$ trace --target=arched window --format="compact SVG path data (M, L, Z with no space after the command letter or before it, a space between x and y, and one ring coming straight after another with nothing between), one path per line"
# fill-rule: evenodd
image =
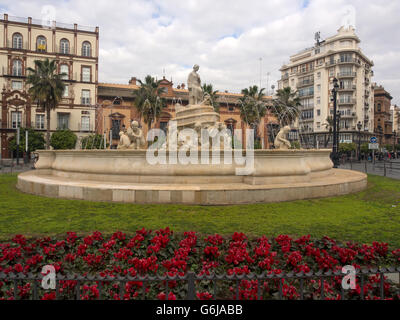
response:
M67 64L61 64L60 67L60 74L64 73L63 77L62 75L61 78L61 79L66 80L70 79L69 78L69 68Z
M13 41L12 46L15 49L22 49L23 47L23 38L21 34L19 33L15 33L12 38Z
M60 42L60 53L65 54L69 54L70 50L69 41L66 39L61 39Z
M84 43L83 41L82 48L82 56L90 57L91 55L91 46L90 42L86 41Z
M18 59L14 59L12 65L12 75L15 76L22 76L22 61Z
M38 35L36 44L37 48L37 51L42 52L46 52L46 38L43 36L39 36Z

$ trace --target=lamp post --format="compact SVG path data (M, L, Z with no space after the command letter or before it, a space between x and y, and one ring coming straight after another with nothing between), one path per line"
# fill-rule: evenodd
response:
M337 93L339 88L338 81L335 77L333 80L333 87L332 91L333 99L332 97L334 107L333 112L333 144L331 158L333 162L334 166L332 167L337 168L338 168L339 163L338 148L338 142L337 121Z
M357 124L358 134L359 132L358 147L358 161L361 161L361 131L362 125L360 121Z

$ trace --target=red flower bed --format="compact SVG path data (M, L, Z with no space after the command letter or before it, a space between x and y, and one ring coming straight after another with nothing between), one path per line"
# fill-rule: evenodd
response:
M0 243L0 272L7 274L12 273L40 273L44 265L53 265L57 273L63 275L74 273L85 275L115 276L160 275L183 275L192 270L200 275L220 274L239 275L254 273L279 274L283 272L340 271L344 265L352 265L356 267L400 266L400 249L392 251L388 250L388 244L374 242L371 246L357 243L343 243L326 237L316 240L306 236L296 239L283 235L273 238L262 237L255 239L250 239L242 233L234 233L229 239L218 235L202 236L194 232L186 232L182 234L175 234L168 228L154 231L142 229L130 236L121 232L114 233L111 237L105 238L99 231L85 237L79 237L73 232L68 232L64 238L51 238L27 239L19 234L7 243ZM125 282L123 299L141 299L144 292L147 299L184 299L186 295L186 281L168 281L168 293L166 289L166 281L148 282L134 281ZM239 299L257 299L257 290L260 285L261 299L273 299L278 297L279 281L281 281L282 294L285 299L298 299L300 295L298 279L270 279L257 283L257 280L240 280L238 294ZM119 282L80 281L80 299L98 299L101 290L101 299L120 299L120 287ZM203 280L196 283L197 299L234 299L236 295L236 281L216 281L217 286L216 297L214 295L214 284L210 281ZM340 299L342 276L336 276L324 280L324 299ZM373 275L365 278L364 285L364 299L377 299L380 295L380 277ZM315 279L304 280L304 299L319 299L321 295L321 280ZM60 280L59 297L63 299L73 299L76 295L77 280ZM33 291L33 281L21 281L17 288L18 299L29 299ZM14 286L12 281L0 281L0 299L14 299ZM384 293L386 299L400 299L396 284L385 278ZM38 282L40 298L49 300L56 298L55 290L43 290ZM356 289L347 291L346 298L353 299L360 299L361 290L358 281Z

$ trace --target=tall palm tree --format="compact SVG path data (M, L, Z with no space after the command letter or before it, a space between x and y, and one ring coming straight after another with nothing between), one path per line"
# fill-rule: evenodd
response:
M289 125L297 119L299 115L299 106L301 105L299 97L297 96L297 92L292 91L290 86L285 88L277 90L277 99L274 99L273 104L271 111L279 120L281 126Z
M257 130L261 120L265 115L267 111L267 103L263 100L265 87L260 89L255 85L244 89L240 92L244 95L239 99L240 107L240 113L241 119L253 129Z
M204 83L202 87L203 93L206 93L210 96L210 100L211 104L214 108L215 112L219 112L219 104L217 101L217 94L218 90L213 91L213 85Z
M166 105L165 99L160 96L164 93L164 88L159 86L161 80L155 80L155 78L147 75L144 82L139 79L140 87L136 94L135 104L139 112L141 117L143 117L144 121L148 126L149 130L152 123L157 121L161 114L162 110Z
M32 100L37 102L38 106L43 108L46 112L47 119L46 138L46 149L50 149L50 114L51 110L55 109L61 100L65 87L62 77L66 75L65 73L58 74L57 69L56 60L50 60L48 58L44 60L34 60L35 69L29 68L27 69L29 73L27 79L27 84L31 85L28 91L32 98Z
M329 139L325 139L325 142L324 147L326 148L330 140L331 135L333 130L333 118L332 116L328 116L325 123L322 125L329 131L328 138Z

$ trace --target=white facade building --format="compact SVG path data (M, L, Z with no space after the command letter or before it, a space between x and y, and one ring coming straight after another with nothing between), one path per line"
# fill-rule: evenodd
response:
M341 27L336 35L317 43L314 47L306 49L290 57L290 62L280 69L282 76L278 83L278 89L290 86L292 90L297 91L301 100L300 115L298 123L300 136L307 147L328 147L333 143L329 133L331 128L327 119L333 116L333 108L332 95L333 79L337 78L340 87L337 96L337 109L340 113L340 142L357 142L359 133L357 127L359 121L362 125L363 141L367 140L369 136L373 134L374 124L374 108L374 96L371 82L373 61L364 55L359 46L360 40L355 33L355 28L351 27Z

